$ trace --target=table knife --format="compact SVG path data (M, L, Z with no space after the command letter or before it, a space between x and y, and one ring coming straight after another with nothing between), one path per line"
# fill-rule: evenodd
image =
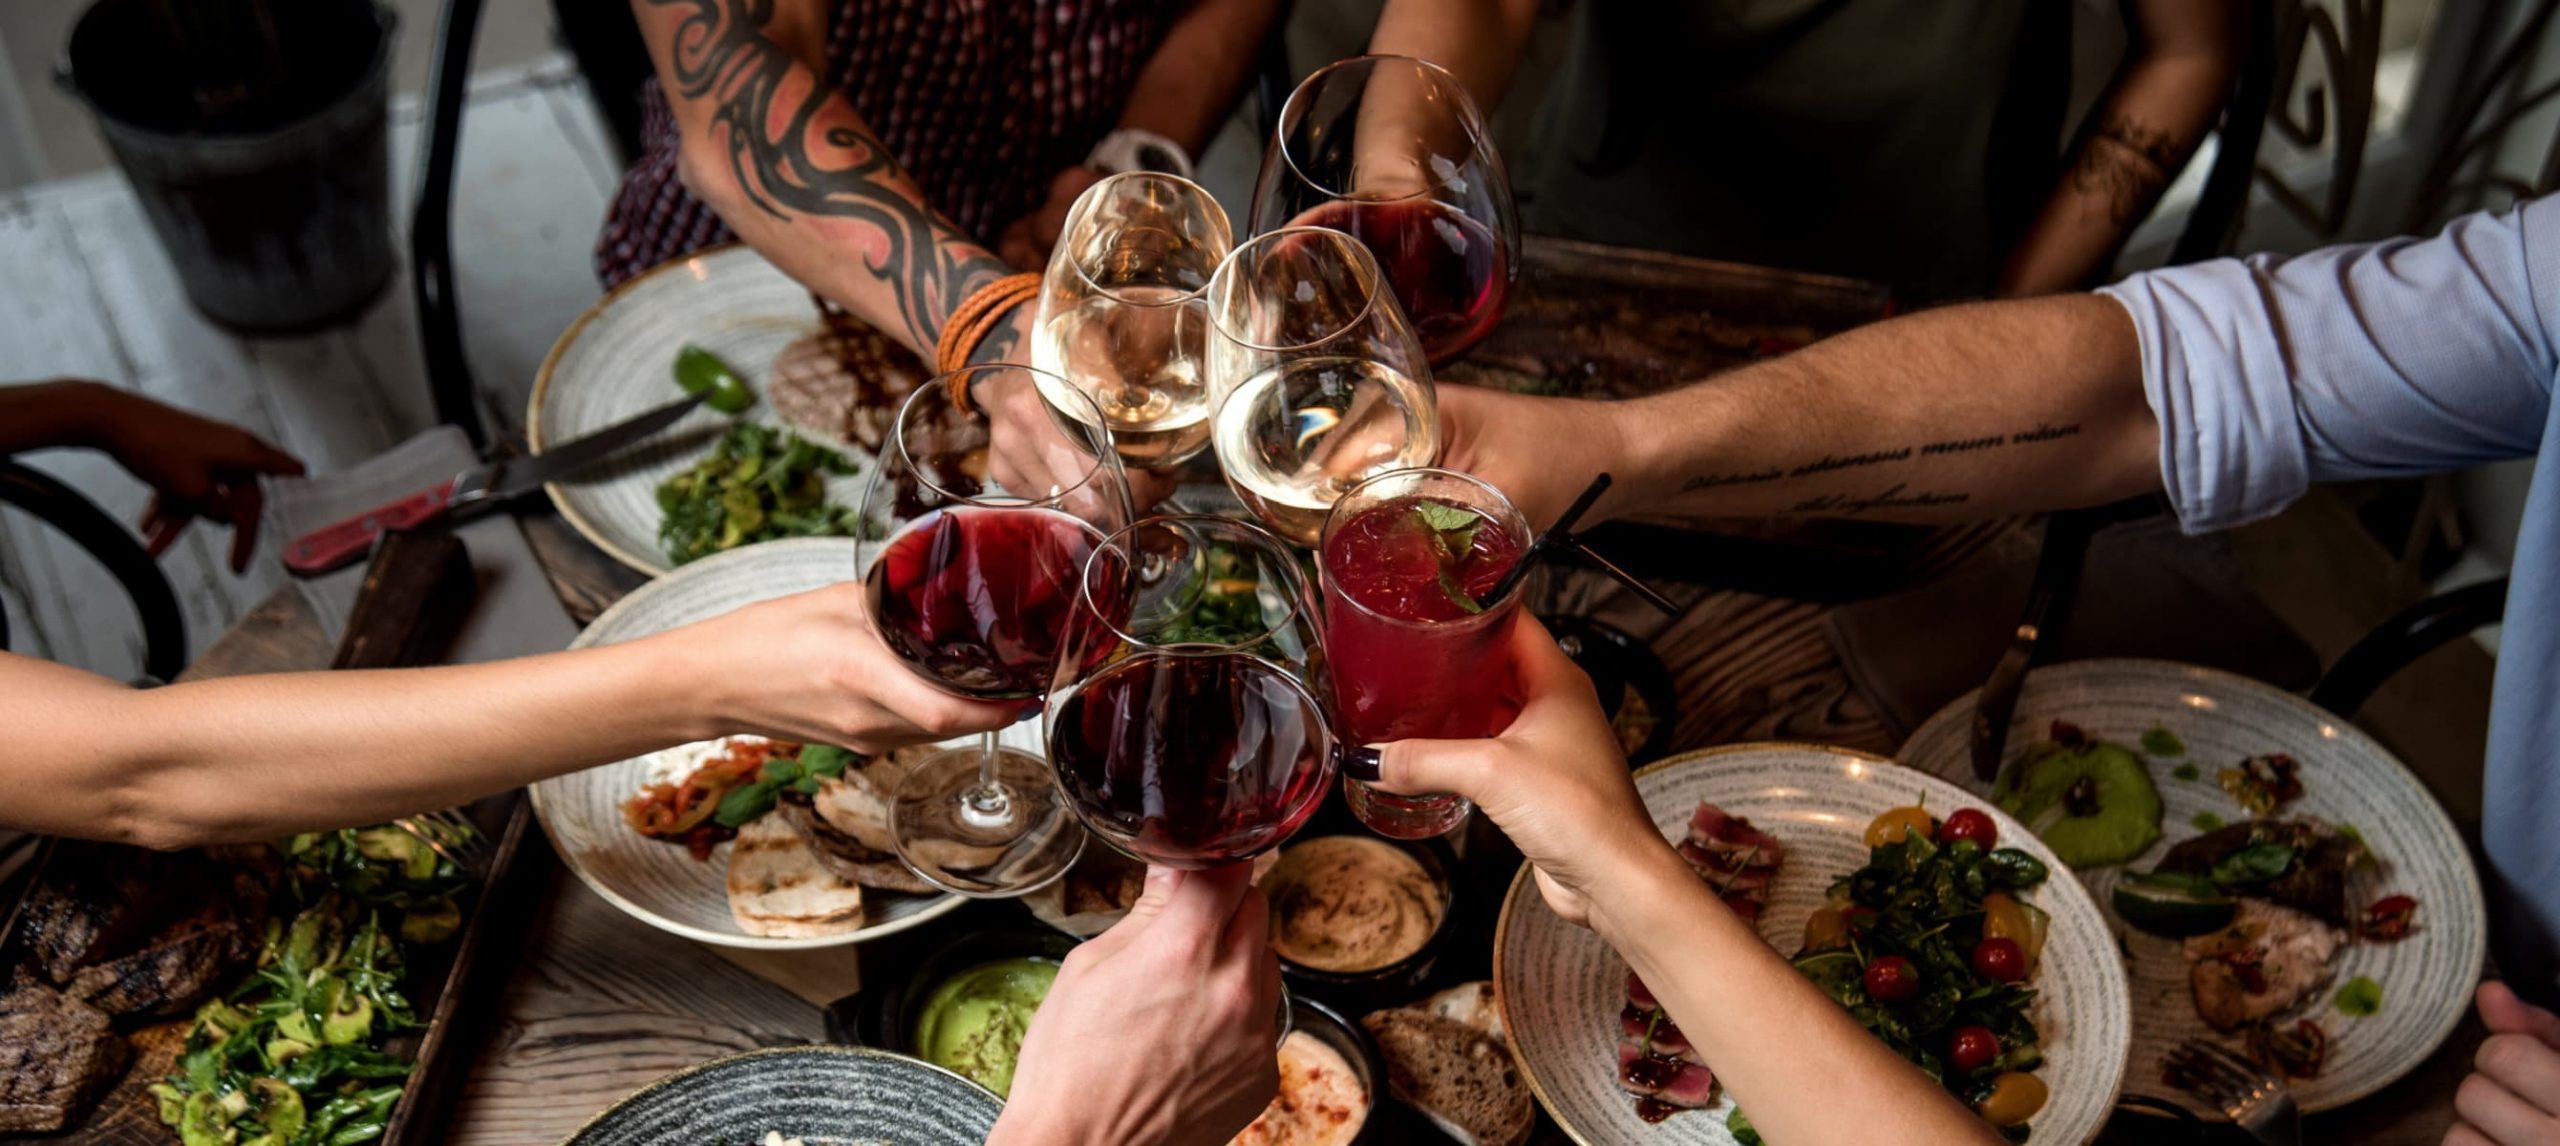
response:
M2060 511L2048 517L2025 611L2009 645L1978 694L1972 718L1971 759L1977 780L1987 783L1995 779L2002 763L2011 723L2027 672L2049 654L2053 643L2047 631L2067 617L2080 580L2091 537L2102 521L2103 509Z
M297 575L310 576L334 570L362 558L385 532L415 529L442 516L464 521L595 464L681 420L710 396L706 393L683 398L534 455L487 460L437 484L298 537L285 546L285 567Z

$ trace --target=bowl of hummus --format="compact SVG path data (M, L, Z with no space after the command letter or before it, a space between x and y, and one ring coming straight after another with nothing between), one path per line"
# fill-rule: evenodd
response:
M1373 1126L1376 1100L1384 1091L1385 1068L1372 1040L1357 1025L1303 995L1291 997L1291 1029L1277 1050L1280 1080L1278 1090L1263 1112L1230 1142L1229 1146L1354 1146L1380 1140Z
M1432 970L1452 916L1455 854L1444 840L1397 841L1359 832L1298 838L1279 851L1277 862L1257 880L1270 905L1274 950L1293 985L1353 1006L1410 993Z

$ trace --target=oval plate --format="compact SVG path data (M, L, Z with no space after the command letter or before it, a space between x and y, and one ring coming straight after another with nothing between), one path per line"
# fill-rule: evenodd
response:
M607 427L682 396L670 373L676 353L689 342L714 352L738 372L757 401L741 418L803 434L844 451L859 463L860 473L827 479L830 501L859 508L873 459L845 441L786 425L774 411L767 390L772 362L783 348L820 327L809 291L744 245L731 244L661 265L620 285L564 330L538 371L527 414L527 436L535 452ZM671 568L657 537L663 513L656 502L656 488L712 448L735 418L702 407L650 441L546 487L565 520L614 559L653 577Z
M1676 756L1637 771L1635 781L1646 808L1667 839L1682 835L1699 801L1710 801L1779 838L1788 849L1758 930L1783 955L1798 948L1804 923L1835 879L1867 862L1863 831L1875 814L1924 796L1933 810L1975 805L1991 812L2004 846L2019 846L2059 873L2063 866L2022 827L1951 784L1864 753L1809 744L1740 744ZM1595 933L1562 920L1548 908L1524 865L1510 889L1494 936L1497 1001L1532 1088L1560 1127L1582 1146L1616 1146L1621 1143L1721 1146L1734 1142L1725 1125L1734 1103L1720 1091L1715 1106L1649 1125L1635 1116L1635 1097L1619 1088L1613 1076L1627 966ZM2031 1146L2076 1146L2095 1137L2113 1108L2125 1067L2131 1024L2125 974L2102 916L2078 884L2058 876L2025 897L2052 915L2050 935L2034 983L2040 995L2030 1014L2041 1034L2050 1101L2032 1122Z
M2079 661L2035 669L2026 677L2007 742L2011 761L2047 735L2051 720L2065 719L2095 736L2137 749L2143 732L2162 726L2184 742L2183 756L2148 759L2165 808L2162 840L2129 866L2146 871L2171 845L2202 833L2193 818L2203 812L2237 823L2247 814L2219 788L2215 773L2252 755L2285 751L2297 760L2306 794L2283 811L2354 826L2383 866L2349 882L2351 904L2394 892L2412 894L2419 902L2415 931L2395 944L2352 943L2336 957L2334 981L2298 1013L2318 1019L2332 1036L2328 1062L2319 1077L2290 1083L2291 1094L2306 1112L2334 1108L2375 1092L2423 1063L2463 1017L2486 953L2485 911L2478 874L2453 822L2417 779L2388 751L2348 723L2285 691L2236 675L2171 662L2123 659ZM2160 1081L2162 1055L2188 1037L2215 1037L2194 1011L2178 943L2124 927L2105 909L2128 954L2138 1021L2128 1091L2177 1102L2211 1119L2222 1115ZM1904 763L1988 793L1972 781L1969 753L1972 693L1930 717L1901 750ZM2382 1009L2368 1017L2344 1017L2329 1003L2334 984L2367 975L2382 986ZM2097 903L2109 904L2118 867L2080 872ZM2182 763L2197 767L2197 779L2181 781L2173 772Z
M769 1131L814 1146L975 1146L985 1140L1002 1108L994 1095L952 1072L905 1056L864 1048L809 1046L768 1049L726 1057L674 1073L625 1097L566 1140L562 1146L694 1146L722 1142L758 1146Z
M738 927L727 903L725 842L707 863L694 861L682 846L639 836L623 820L622 804L641 789L649 770L649 757L639 757L542 781L530 788L535 813L558 854L581 881L624 911L663 930L718 945L779 950L837 946L886 935L926 922L961 906L961 897L912 895L866 889L867 927L837 935L787 938L750 935ZM573 649L641 638L731 611L743 605L857 579L862 569L860 543L848 538L802 538L765 543L705 558L631 592L589 625ZM1025 722L1005 731L1002 742L1042 756L1036 724Z

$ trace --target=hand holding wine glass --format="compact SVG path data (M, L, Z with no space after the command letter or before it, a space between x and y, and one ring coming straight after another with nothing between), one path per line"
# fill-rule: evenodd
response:
M865 501L865 519L895 528L873 551L866 581L873 618L891 653L926 681L954 694L992 703L1038 699L1054 677L1065 619L1077 600L1085 561L1101 539L1134 516L1118 462L1096 418L1024 418L996 414L1042 400L1035 371L1019 366L980 366L942 376L915 390L901 408ZM1081 849L1083 837L1060 805L1043 761L999 748L989 732L978 750L945 752L916 763L892 797L891 829L900 855L924 880L956 893L983 896L1021 895L1061 876ZM1049 400L1088 403L1079 392Z
M1364 56L1329 65L1303 80L1285 104L1257 183L1249 228L1257 235L1288 226L1325 226L1354 235L1373 249L1432 363L1446 363L1480 340L1498 321L1517 272L1519 231L1507 176L1479 112L1462 84L1437 65L1404 56Z

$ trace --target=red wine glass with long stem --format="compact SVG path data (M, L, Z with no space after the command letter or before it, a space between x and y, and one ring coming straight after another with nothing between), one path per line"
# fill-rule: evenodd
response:
M1432 364L1445 364L1484 337L1498 323L1518 269L1518 223L1507 175L1477 106L1454 76L1428 61L1398 56L1363 56L1328 65L1301 82L1284 105L1255 189L1249 229L1255 236L1287 226L1325 226L1357 236L1373 250Z
M886 644L907 667L946 692L980 701L1015 704L1037 700L1054 681L1066 622L1079 603L1087 558L1134 516L1123 470L1102 421L1081 391L1052 387L1026 366L971 367L934 379L908 396L880 455L863 513L888 536L870 545L866 583L873 617ZM898 782L890 800L890 833L900 858L926 882L975 898L1014 896L1038 889L1062 875L1083 847L1083 833L1063 807L1044 761L1021 751L1001 748L992 731L974 748L944 751L916 762ZM1063 417L1043 402L1052 403L1086 403Z
M1048 703L1045 727L1050 758L1068 802L1087 828L1115 848L1154 865L1196 869L1243 861L1277 846L1299 828L1322 800L1338 763L1329 714L1320 613L1295 556L1284 542L1252 524L1219 517L1172 516L1147 519L1103 542L1091 558Z

